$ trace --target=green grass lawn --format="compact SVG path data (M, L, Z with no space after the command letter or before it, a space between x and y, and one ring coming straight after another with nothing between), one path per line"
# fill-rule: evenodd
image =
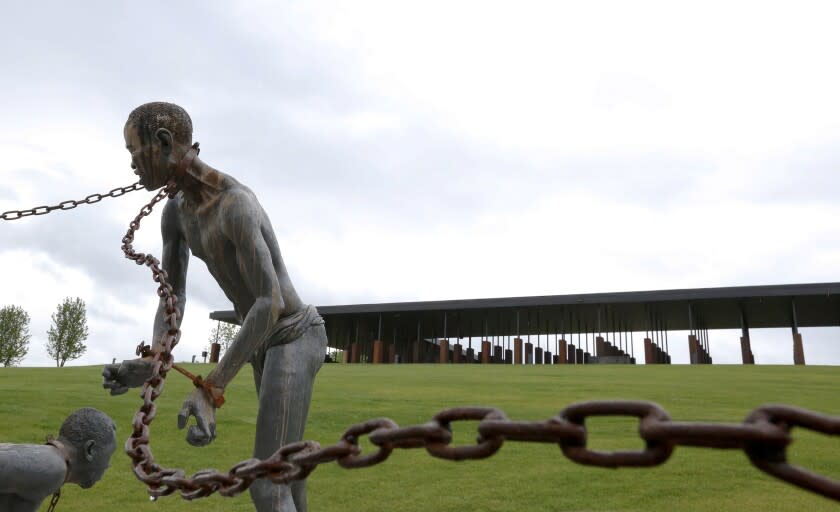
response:
M508 442L491 459L455 463L434 458L422 450L397 450L379 467L347 471L336 464L321 465L309 479L309 503L312 511L400 511L621 510L738 511L837 510L836 503L780 482L754 468L741 451L679 448L667 463L656 468L610 470L580 466L564 458L556 445ZM492 405L505 411L512 420L546 420L570 403L594 399L641 399L659 402L675 420L739 422L757 405L778 401L840 416L840 369L831 367L755 366L685 366L531 367L408 365L351 365L325 364L318 377L306 437L327 445L336 442L349 424L386 415L402 426L425 422L441 409L461 405ZM68 412L87 405L101 409L117 421L120 445L129 433L129 423L140 402L137 392L111 398L100 386L99 366L58 369L0 368L0 442L39 443L58 428ZM224 470L251 455L256 406L250 367L246 367L226 392L227 404L217 412L218 437L210 447L191 448L176 427L176 412L192 385L174 371L167 381L152 432L152 448L159 463L193 472L208 467ZM190 503L174 495L151 504L142 484L135 480L120 447L105 478L89 491L67 485L57 510L61 512L97 510L212 511L253 510L247 493L236 498L212 497ZM791 461L840 479L840 441L795 429ZM594 449L641 448L635 420L630 418L597 418L587 424ZM476 422L454 423L455 443L474 443ZM184 365L195 373L207 374L208 365Z

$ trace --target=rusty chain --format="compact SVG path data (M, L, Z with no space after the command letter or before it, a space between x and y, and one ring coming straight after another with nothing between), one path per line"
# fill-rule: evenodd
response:
M40 206L24 210L12 210L4 212L0 215L0 220L4 220L9 221L31 216L44 215L56 210L71 210L82 204L91 204L96 203L107 197L115 198L130 192L144 188L139 181L129 186L115 188L106 193L101 194L97 193L89 195L82 199L78 200L68 200L52 206Z
M61 492L60 487L52 496L51 500L49 506L48 504L47 512L54 512L61 496Z

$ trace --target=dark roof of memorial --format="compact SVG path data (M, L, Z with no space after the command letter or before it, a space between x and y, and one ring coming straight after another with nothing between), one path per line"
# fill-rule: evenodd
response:
M840 322L840 283L797 284L685 289L455 300L319 306L318 311L326 319L329 331L357 330L360 322L369 330L372 324L379 334L395 329L412 331L416 326L422 328L424 336L477 336L517 334L560 333L590 331L632 331L760 328L838 326ZM233 311L217 311L210 314L212 319L235 321Z

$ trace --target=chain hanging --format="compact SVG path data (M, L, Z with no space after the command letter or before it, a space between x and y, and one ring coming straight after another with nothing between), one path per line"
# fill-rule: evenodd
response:
M40 206L24 210L12 210L4 212L0 215L0 220L4 220L9 221L31 216L44 215L56 210L71 210L82 204L91 204L96 203L107 197L115 198L136 190L144 189L139 181L129 186L115 188L106 193L100 194L98 193L89 195L83 199L63 201L57 205L47 206Z

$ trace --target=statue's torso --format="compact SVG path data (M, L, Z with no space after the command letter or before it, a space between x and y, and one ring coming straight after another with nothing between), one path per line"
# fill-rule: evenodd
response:
M293 286L287 272L269 219L250 190L236 183L232 189L219 191L210 199L197 208L181 196L176 197L182 234L192 254L203 261L227 297L233 304L238 315L244 317L256 299L240 266L240 259L244 259L243 264L253 267L258 264L258 256L246 251L238 251L233 239L239 233L233 219L245 216L256 221L259 231L255 236L261 237L271 256L271 265L285 303L284 315L294 313L303 306ZM229 227L223 227L227 221Z

